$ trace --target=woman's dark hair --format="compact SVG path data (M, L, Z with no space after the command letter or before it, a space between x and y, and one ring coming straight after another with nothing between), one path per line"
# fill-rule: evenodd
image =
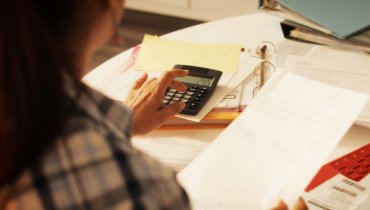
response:
M0 122L0 187L13 180L28 166L34 163L42 155L58 134L63 125L66 107L61 74L62 70L69 70L59 58L63 56L57 44L59 34L63 33L62 29L67 20L67 15L71 12L73 0L3 0L0 4Z

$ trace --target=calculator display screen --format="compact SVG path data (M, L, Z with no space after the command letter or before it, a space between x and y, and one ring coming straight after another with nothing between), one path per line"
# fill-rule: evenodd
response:
M184 77L177 77L176 80L181 82L193 84L205 86L211 87L214 80L214 78L209 78L193 76L186 76Z

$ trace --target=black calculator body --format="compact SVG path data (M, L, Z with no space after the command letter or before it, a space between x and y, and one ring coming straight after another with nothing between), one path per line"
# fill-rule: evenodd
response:
M194 66L184 65L175 65L173 69L180 69L189 70L188 76L182 77L178 77L175 79L181 82L187 86L187 90L183 92L178 92L178 90L169 88L166 92L164 98L162 105L165 106L176 102L183 101L185 104L185 108L179 113L190 115L196 115L202 108L206 103L216 88L219 80L223 72L217 70L206 68Z

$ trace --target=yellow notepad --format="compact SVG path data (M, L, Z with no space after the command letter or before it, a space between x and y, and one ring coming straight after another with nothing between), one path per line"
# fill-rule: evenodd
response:
M134 67L135 70L150 71L162 71L171 70L174 65L177 64L191 65L209 68L218 70L229 73L234 73L238 72L239 60L240 60L241 46L240 44L212 44L187 42L163 39L155 36L145 35L139 54Z

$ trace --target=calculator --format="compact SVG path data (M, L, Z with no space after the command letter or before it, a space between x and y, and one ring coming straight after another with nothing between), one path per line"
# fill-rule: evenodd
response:
M330 165L336 169L340 173L348 178L353 180L355 181L359 181L370 173L370 144L368 144L354 151L335 160L329 163L329 165Z
M216 88L219 80L223 72L217 70L206 68L194 66L186 65L175 65L172 69L181 69L189 71L188 75L184 77L177 77L176 80L181 82L187 86L187 90L183 92L179 92L177 89L169 88L167 89L162 103L162 107L168 106L173 103L181 101L185 103L185 108L179 113L189 115L196 115L202 108L206 103Z

